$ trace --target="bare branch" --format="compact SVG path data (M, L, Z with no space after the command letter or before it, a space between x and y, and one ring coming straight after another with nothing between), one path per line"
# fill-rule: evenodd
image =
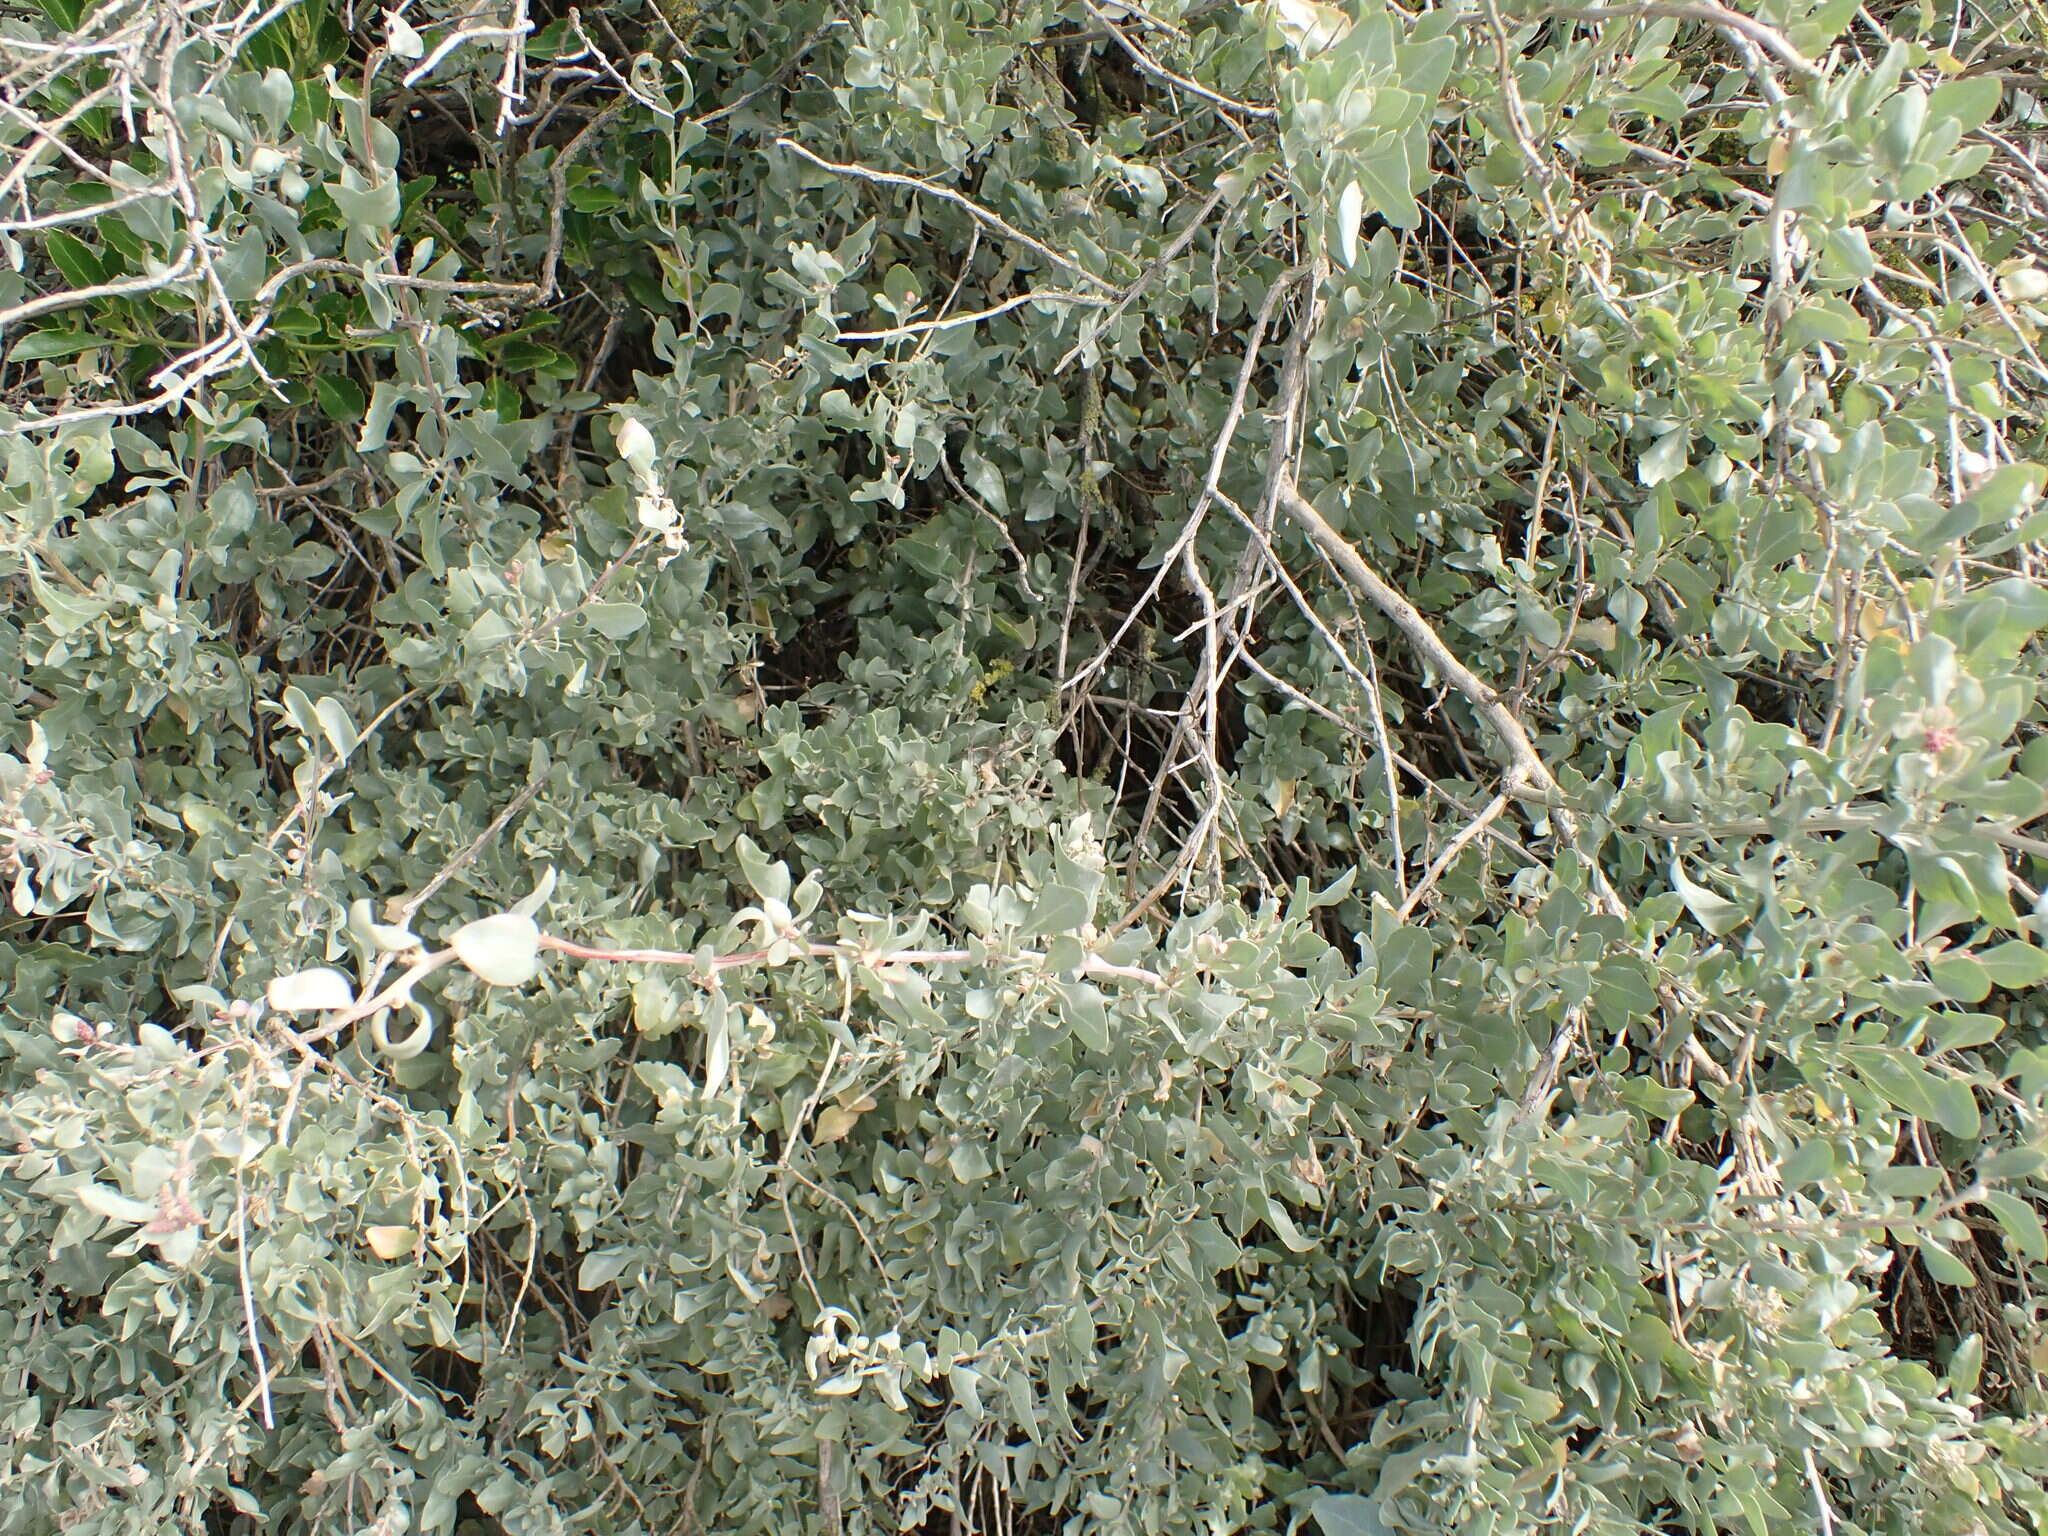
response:
M1534 747L1524 727L1494 689L1471 671L1449 648L1416 607L1372 569L1354 547L1340 535L1298 489L1290 475L1280 480L1279 503L1291 518L1453 688L1470 702L1508 751L1512 777L1543 790L1560 802L1567 798Z
M1764 22L1712 0L1639 0L1635 3L1581 8L1549 7L1545 14L1581 21L1620 19L1670 18L1706 24L1750 42L1793 71L1812 78L1821 74L1819 67L1799 52L1779 31Z
M1119 291L1116 285L1014 226L1005 219L953 189L919 178L825 159L791 138L779 137L776 146L788 149L816 166L834 174L877 184L907 188L957 205L994 234L1021 245L1099 289L1112 294Z

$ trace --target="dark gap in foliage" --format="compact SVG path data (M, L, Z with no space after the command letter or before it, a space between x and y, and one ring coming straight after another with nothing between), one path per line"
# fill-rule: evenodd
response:
M1327 1367L1323 1389L1310 1395L1301 1389L1292 1365L1280 1369L1252 1366L1253 1413L1273 1430L1276 1447L1271 1459L1278 1465L1294 1468L1316 1465L1327 1467L1333 1453L1329 1437L1346 1446L1368 1439L1373 1418L1395 1395L1386 1382L1387 1372L1413 1372L1412 1331L1418 1298L1402 1283L1361 1289L1348 1288L1331 1298L1351 1343L1348 1352ZM1254 1315L1240 1304L1219 1313L1218 1322L1228 1336L1240 1333Z
M482 1366L454 1348L423 1344L412 1351L413 1373L416 1379L432 1386L441 1398L444 1408L461 1417L473 1417L484 1380ZM490 1327L488 1318L482 1326Z
M486 1512L478 1501L475 1492L466 1490L457 1497L453 1528L454 1536L507 1536L505 1526L495 1517Z
M1966 1289L1934 1281L1918 1249L1888 1241L1893 1263L1876 1279L1877 1310L1895 1355L1920 1361L1943 1375L1956 1348L1973 1334L1984 1340L1984 1365L1976 1391L1994 1412L2018 1411L2022 1404L2024 1386L2036 1376L2028 1352L2029 1342L2018 1335L2005 1317L2005 1300L2024 1301L2026 1291L2018 1265L1995 1221L1970 1221L1970 1237L1949 1245L1956 1257L1970 1269L1977 1283Z
M1759 722L1777 724L1804 731L1813 729L1816 723L1801 705L1812 698L1806 686L1756 668L1749 668L1736 678L1736 702Z
M857 652L859 627L843 599L810 616L805 624L780 644L764 644L759 651L755 682L770 704L800 699L815 685L839 679L845 658Z
M587 387L607 398L632 398L636 377L667 368L655 349L656 320L633 306L617 312L602 306L602 297L585 300L589 329L583 332L602 344L609 326L609 346ZM610 456L594 452L594 415L579 412L574 422L585 451L602 460ZM579 354L576 359L588 368L593 358ZM680 315L676 316L678 329L687 329Z
M1384 1379L1388 1371L1413 1372L1412 1333L1419 1297L1412 1284L1391 1280L1372 1287L1347 1289L1337 1301L1340 1314L1357 1341L1348 1360L1357 1380L1352 1393L1343 1406L1347 1414L1371 1413L1393 1397Z
M401 94L384 116L384 123L399 138L401 175L408 184L430 177L438 206L474 209L477 201L474 174L493 160L489 144L489 125L475 122L472 109L459 92L433 88ZM446 213L440 213L446 230Z

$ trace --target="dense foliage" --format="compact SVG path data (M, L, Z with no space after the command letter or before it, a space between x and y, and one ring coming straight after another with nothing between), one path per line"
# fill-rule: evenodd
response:
M0 1531L36 1533L1205 1533L2038 1532L2048 1529L2048 832L2041 326L2048 320L2048 13L2034 0L1605 3L1138 0L479 1L4 0L0 5L0 884Z

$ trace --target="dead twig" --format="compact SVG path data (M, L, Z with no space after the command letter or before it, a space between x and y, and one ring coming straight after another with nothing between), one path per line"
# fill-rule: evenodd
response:
M825 159L792 138L780 137L775 141L777 147L788 149L810 163L833 174L876 184L905 188L946 201L964 210L987 230L1029 250L1094 287L1112 294L1119 292L1117 285L1085 268L1072 257L1060 253L954 189L921 178Z
M1062 692L1078 688L1108 664L1116 649L1176 569L1181 552L1196 538L1209 504L1215 499L1223 468L1245 411L1251 381L1257 367L1261 348L1282 297L1309 269L1300 266L1282 275L1266 293L1246 344L1232 398L1212 451L1203 484L1176 540L1161 556L1156 572L1116 630L1093 659L1061 683Z
M538 288L543 304L554 297L566 226L567 177L570 167L597 134L617 118L633 98L622 93L586 124L557 154L550 169L549 231Z
M1593 6L1584 8L1546 7L1547 15L1578 21L1665 18L1697 22L1714 27L1728 35L1748 41L1794 72L1810 77L1820 76L1821 69L1797 50L1782 33L1762 21L1711 0L1640 0L1634 4Z
M1481 835L1492 822L1502 814L1509 802L1509 796L1497 793L1483 811L1457 833L1433 862L1396 911L1396 920L1405 923L1412 915L1423 898L1434 886L1463 850Z
M1451 651L1415 605L1383 579L1302 494L1289 474L1279 484L1279 505L1351 583L1357 587L1447 682L1473 706L1504 747L1509 758L1511 787L1534 786L1562 810L1568 799L1535 749L1524 727L1493 688L1477 676Z
M880 341L897 339L974 324L1005 314L1030 304L1041 303L1102 307L1109 302L1097 295L1038 290L1014 296L987 309L914 322L882 330L839 332L837 339L841 341Z
M1224 188L1219 185L1180 232L1111 306L1108 310L1060 360L1053 369L1054 376L1061 375L1094 340L1121 315L1192 241L1224 194Z
M1129 38L1090 0L1084 0L1086 10L1104 29L1109 37L1131 60L1138 69L1223 109L1257 119L1272 119L1278 116L1278 108L1241 102L1202 85L1165 67ZM1243 138L1243 130L1234 122L1229 125Z

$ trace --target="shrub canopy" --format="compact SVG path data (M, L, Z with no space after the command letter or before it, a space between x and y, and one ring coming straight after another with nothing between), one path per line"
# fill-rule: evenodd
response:
M2047 17L2035 0L1479 3L1162 0L652 0L646 5L7 0L0 127L0 877L0 1527L11 1533L1202 1533L2037 1533L2048 1528L2048 1064L2041 325L2048 319Z

